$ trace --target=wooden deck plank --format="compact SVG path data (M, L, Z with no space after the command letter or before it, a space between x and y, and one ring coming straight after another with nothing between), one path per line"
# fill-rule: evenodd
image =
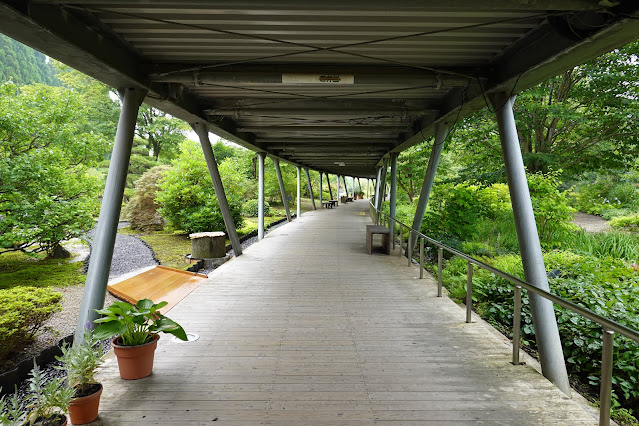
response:
M223 424L317 425L430 424L597 424L596 417L559 391L530 366L511 366L509 343L478 318L466 325L463 310L446 298L436 298L436 284L430 275L420 281L418 269L398 257L365 253L365 224L371 222L359 213L369 208L363 200L336 209L311 212L268 234L263 241L248 248L244 255L223 265L172 309L171 317L201 338L191 343L179 343L165 335L159 343L153 375L134 382L119 380L114 359L109 355L100 375L105 388L99 424L208 424L215 419Z

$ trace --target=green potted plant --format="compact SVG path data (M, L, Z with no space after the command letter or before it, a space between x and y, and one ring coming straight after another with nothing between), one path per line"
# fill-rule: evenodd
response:
M121 378L131 380L142 378L150 375L152 371L154 354L159 337L158 332L169 333L184 341L188 340L185 331L180 325L158 312L158 310L167 305L167 301L155 304L149 299L139 300L135 306L125 302L116 302L107 308L95 311L104 316L93 322L100 325L94 331L94 337L100 340L116 336L113 340L114 352L117 358Z
M102 385L96 381L95 376L98 367L102 364L101 351L98 340L88 328L83 337L83 341L77 343L70 347L66 345L61 348L62 355L55 358L62 363L54 368L67 372L67 384L74 392L69 408L69 413L72 424L79 425L88 423L96 419L98 415L100 397L103 389Z

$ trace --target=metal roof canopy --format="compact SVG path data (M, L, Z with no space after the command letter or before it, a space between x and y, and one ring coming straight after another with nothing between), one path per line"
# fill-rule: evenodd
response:
M419 143L432 135L436 121L452 123L486 105L485 94L497 91L515 93L637 38L639 31L639 2L632 0L393 0L324 0L316 3L297 0L110 0L0 0L0 31L113 87L148 87L146 102L188 122L208 121L210 131L255 151L264 151L287 162L325 172L373 178L383 156Z

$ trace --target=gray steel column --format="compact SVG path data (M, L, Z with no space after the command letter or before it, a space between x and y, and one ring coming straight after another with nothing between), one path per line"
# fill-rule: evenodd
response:
M296 215L298 219L301 215L301 169L298 165L296 168L297 174L297 182L296 211Z
M379 199L381 195L380 188L381 175L382 171L382 166L378 168L377 176L375 184L375 197L374 204L376 208L378 207L379 203Z
M336 181L337 185L336 190L336 197L337 205L339 205L339 185L340 187L339 179L339 175L336 175Z
M396 215L397 181L397 165L398 153L391 153L391 173L390 196L390 209L389 214L392 219L396 219ZM389 220L389 225L390 235L394 242L394 236L395 224L393 220ZM400 246L402 243L400 240Z
M377 205L379 210L381 210L383 202L384 200L385 202L386 190L386 179L388 164L388 158L384 158L383 163L382 171L379 185L380 191L380 196Z
M413 221L412 228L419 231L421 227L425 213L429 196L433 186L434 180L446 137L447 137L449 128L448 125L437 123L435 129L435 136L421 191Z
M146 90L129 88L122 91L122 106L117 129L110 163L96 232L93 242L85 287L75 331L75 342L81 342L87 325L93 326L91 322L98 317L94 310L103 308L119 219L123 195L130 158L138 110L147 92Z
M311 183L310 174L308 168L304 168L307 182L308 189L310 196L313 210L316 210L315 200L314 198L313 191Z
M198 122L190 125L197 132L211 178L213 183L214 189L223 218L227 233L236 257L242 254L242 248L235 226L218 168L214 153L212 149L208 134L208 128L206 123Z
M265 153L258 153L258 219L258 242L264 238L265 225L264 227L264 171Z
M520 249L526 281L539 288L549 292L549 286L525 172L514 115L512 109L515 98L502 93L490 97L491 102L496 111L504 160ZM538 295L529 294L530 303L540 361L543 375L556 385L565 394L570 395L570 388L555 315L552 302Z
M334 200L331 186L330 181L329 175L330 174L326 173L327 184L329 192L330 198L332 200Z
M348 197L349 195L347 188L347 184L346 181L345 176L342 176L342 179L344 184L344 188L345 196Z
M359 176L357 179L359 190L359 191L363 192L361 185L361 182Z
M319 172L319 200L320 208L323 208L323 173L321 172Z
M277 176L281 194L282 201L284 206L287 219L288 222L291 222L292 220L289 207L288 200L282 177L279 161L277 158L273 158L273 162L275 166Z

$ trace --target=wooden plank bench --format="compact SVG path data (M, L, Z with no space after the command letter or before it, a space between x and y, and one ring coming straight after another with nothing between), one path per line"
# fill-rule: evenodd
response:
M324 208L332 208L334 205L335 204L331 201L323 201L322 204Z
M374 235L378 234L382 234L382 247L386 255L390 255L391 251L391 245L390 230L384 226L378 225L366 225L366 241L368 253L372 254L373 243L373 239Z

